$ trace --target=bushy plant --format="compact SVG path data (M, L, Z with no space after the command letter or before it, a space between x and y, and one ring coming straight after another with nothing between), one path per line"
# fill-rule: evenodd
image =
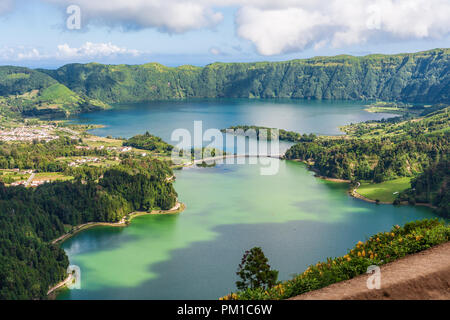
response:
M254 289L255 288L271 288L276 283L278 275L278 271L272 270L265 255L260 247L255 247L250 250L247 250L244 254L240 265L236 274L239 276L241 280L236 282L236 285L239 290L244 290L248 288Z

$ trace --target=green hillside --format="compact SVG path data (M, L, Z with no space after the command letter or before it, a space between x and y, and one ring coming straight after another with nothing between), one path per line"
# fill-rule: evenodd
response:
M387 55L372 55L361 57L356 57L345 55L278 62L236 63L214 63L204 67L184 66L173 68L156 63L150 63L142 65L106 65L95 63L66 65L56 70L32 70L27 68L8 66L0 66L0 108L35 116L60 114L64 115L106 108L108 103L193 98L285 98L308 99L348 99L352 100L371 99L387 101L406 101L420 103L450 103L450 49L436 49L430 51L407 54Z
M7 67L0 67L0 111L6 110L22 114L26 116L66 116L75 113L107 108L108 105L100 101L76 93L47 75L38 71L25 68L13 67L5 66Z
M133 102L162 99L234 97L239 98L295 98L318 99L379 99L389 101L398 100L427 103L450 102L450 49L436 49L430 51L407 54L387 55L372 55L361 57L356 57L345 55L278 62L238 63L214 63L203 67L185 66L171 68L155 63L140 65L104 65L95 63L85 64L70 64L55 70L41 70L74 91L105 102Z
M10 66L0 66L0 96L19 95L35 90L39 90L44 89L59 82L44 73L33 70L27 68Z

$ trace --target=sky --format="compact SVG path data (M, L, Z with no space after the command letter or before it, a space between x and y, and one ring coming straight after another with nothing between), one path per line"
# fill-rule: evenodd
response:
M202 66L214 62L280 61L284 60L343 54L364 55L375 53L394 53L411 52L450 47L450 1L446 0L116 0L103 1L87 0L0 0L0 65L14 65L31 67L56 68L68 63L79 63L95 62L113 64L137 64L157 62L170 66L189 64Z

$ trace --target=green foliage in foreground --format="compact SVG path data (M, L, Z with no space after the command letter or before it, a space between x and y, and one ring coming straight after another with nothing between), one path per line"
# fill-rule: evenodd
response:
M240 277L241 280L237 281L236 285L239 290L244 290L248 288L252 289L257 288L271 288L276 283L278 275L278 271L272 270L265 255L260 247L255 247L245 252L236 274Z
M271 288L267 289L262 288L250 289L230 294L220 299L227 300L269 300L286 299L307 292L319 289L337 282L353 278L366 272L369 265L382 265L400 258L429 248L436 245L449 241L450 233L450 227L436 219L432 220L425 220L407 223L403 227L394 226L390 232L381 232L374 235L364 242L360 242L343 257L333 258L328 258L326 262L321 262L310 266L301 274L288 281L282 282Z
M152 135L148 132L143 135L138 135L134 136L122 144L125 146L130 146L135 148L147 150L159 153L165 154L169 152L173 149L173 146L169 144L164 141L159 137Z
M165 179L173 174L167 164L156 160L144 160L140 161L127 159L117 166L105 171L99 181L89 180L82 180L48 183L35 188L6 187L0 182L0 299L46 299L48 288L65 278L68 259L63 250L58 245L54 245L49 242L65 233L64 225L76 225L88 222L116 222L130 212L173 208L177 195L171 182Z

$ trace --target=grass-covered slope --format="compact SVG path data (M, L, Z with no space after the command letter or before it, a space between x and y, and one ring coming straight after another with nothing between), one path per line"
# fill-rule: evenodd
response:
M76 92L84 94L95 99L110 103L115 102L136 102L163 99L173 99L197 96L197 92L193 91L198 87L198 78L202 69L197 67L187 66L175 68L170 68L156 63L152 63L141 65L104 65L96 63L91 63L87 64L70 64L62 67L57 70L42 70Z
M296 98L319 99L368 99L397 100L431 103L450 101L450 49L437 49L429 51L408 54L386 55L371 55L363 57L356 57L344 55L278 62L238 63L214 63L203 67L185 66L171 68L155 63L140 65L104 65L95 63L66 65L56 70L41 70L74 91L108 103L119 102L134 102L159 99L232 97L249 98Z
M373 199L378 200L381 202L387 202L392 203L397 197L400 193L407 189L411 188L411 177L403 177L375 184L373 183L365 182L361 183L361 186L356 190L359 194L369 199Z
M4 66L6 67L0 67L0 109L22 114L28 116L66 116L75 113L107 108L109 106L102 102L74 92L62 84L61 84L46 74L38 71L24 68Z
M44 73L26 68L21 67L7 66L0 66L0 96L19 95L35 90L39 90L47 88L52 85L58 83L56 80L49 76Z

